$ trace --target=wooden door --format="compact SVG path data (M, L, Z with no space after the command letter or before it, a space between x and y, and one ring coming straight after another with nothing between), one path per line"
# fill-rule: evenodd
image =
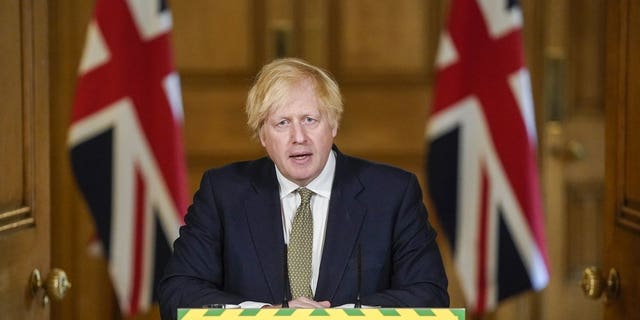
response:
M603 267L605 278L613 268L618 271L619 277L619 296L607 299L605 306L605 319L636 319L640 317L640 156L640 61L637 56L640 45L640 2L631 0L607 1L607 64L606 68L607 90L606 106L607 110L607 140L605 221L605 246Z
M50 268L50 243L49 234L50 216L49 201L48 86L47 41L46 34L47 10L45 1L0 0L0 231L0 319L49 319L49 307L43 304L43 293L40 289L34 297L29 286L30 275L33 269L39 269L46 277Z
M603 306L584 297L580 286L583 270L590 265L600 265L602 261L603 236L602 215L604 209L605 151L604 80L605 0L596 0L584 2L579 0L546 0L545 21L540 27L545 29L544 93L539 105L543 107L545 123L542 130L543 187L545 198L547 242L551 267L551 281L542 293L542 306L540 316L536 318L550 320L571 318L593 320L602 318Z

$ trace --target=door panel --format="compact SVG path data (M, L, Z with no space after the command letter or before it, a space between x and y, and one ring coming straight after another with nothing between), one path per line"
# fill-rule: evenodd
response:
M0 93L5 101L0 119L0 137L11 137L0 139L0 168L9 168L13 170L2 170L3 180L10 183L0 183L0 205L3 211L19 207L22 201L24 180L22 175L23 169L22 144L15 143L15 141L22 141L23 126L22 119L21 70L21 63L15 63L21 61L20 31L20 8L18 0L0 2L0 52L0 69L4 71L0 75Z
M32 294L29 285L30 273L36 267L46 275L49 270L49 204L48 91L47 47L46 28L47 16L46 5L40 1L0 0L0 81L0 95L2 102L0 121L0 239L0 310L4 319L49 319L48 307L42 305L42 291L35 298Z
M605 308L605 319L625 319L636 318L640 313L640 282L639 278L640 252L640 101L638 94L640 90L640 62L635 57L640 49L640 4L636 1L620 0L608 2L607 43L607 138L606 179L605 235L604 268L606 274L610 268L615 268L620 276L620 289L618 297L607 301Z
M604 45L605 1L599 0L585 2L578 0L548 0L547 4L545 32L544 105L545 120L542 152L547 234L551 266L551 281L543 293L542 319L554 320L571 318L596 320L602 318L603 306L584 297L580 285L583 270L590 265L600 265L602 261L603 236L604 184L605 176L604 159L605 155L604 84Z

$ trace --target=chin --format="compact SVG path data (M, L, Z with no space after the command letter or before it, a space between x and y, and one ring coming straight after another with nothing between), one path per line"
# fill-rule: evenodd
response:
M300 175L296 176L293 176L291 180L302 186L306 185L306 184L312 180L312 177L308 175Z
M311 178L307 177L296 177L294 178L297 183L301 185L305 185L312 180Z

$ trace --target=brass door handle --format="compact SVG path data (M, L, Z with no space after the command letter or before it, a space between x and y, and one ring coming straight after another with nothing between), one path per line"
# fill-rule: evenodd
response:
M65 272L60 269L54 268L49 273L45 282L43 282L39 269L34 269L31 274L30 283L32 293L35 297L41 289L44 291L43 298L43 305L47 305L51 299L58 301L64 298L67 292L72 286Z
M595 300L599 298L604 294L605 302L609 300L614 299L618 296L620 288L619 276L617 270L613 268L610 269L608 278L605 280L600 268L591 266L584 270L581 285L584 294L588 297Z
M584 160L587 155L585 148L583 144L574 140L570 140L561 145L550 146L551 155L557 158L568 162L579 161Z

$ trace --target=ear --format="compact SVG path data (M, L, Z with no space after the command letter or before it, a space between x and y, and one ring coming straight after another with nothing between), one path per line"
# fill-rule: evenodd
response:
M339 129L336 127L338 126L332 128L332 135L334 139L337 135L337 130Z
M266 148L266 144L263 132L263 127L262 127L259 129L258 136L262 146Z

